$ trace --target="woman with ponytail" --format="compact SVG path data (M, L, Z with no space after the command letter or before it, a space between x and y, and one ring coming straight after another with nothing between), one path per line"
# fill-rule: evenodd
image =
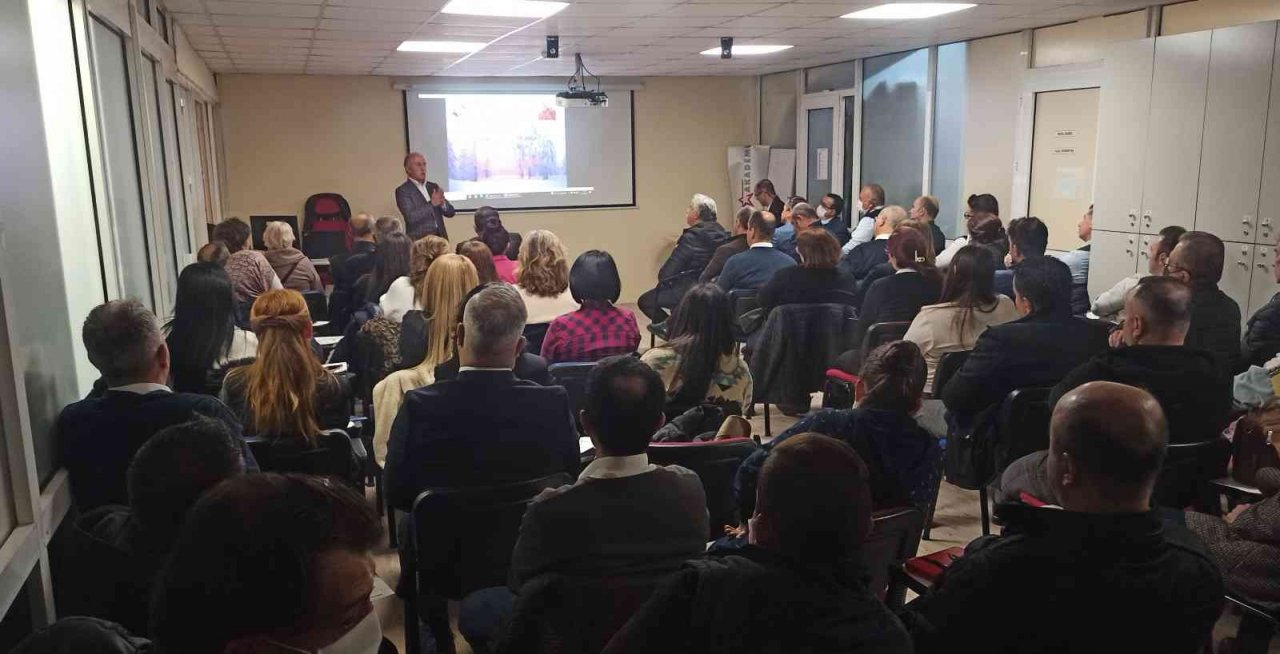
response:
M288 290L273 290L262 294L253 304L250 315L250 324L258 339L257 357L251 364L229 371L223 383L221 398L239 417L246 435L273 438L301 438L311 443L321 430L346 427L349 417L346 394L340 381L323 367L310 348L312 326L306 302L299 292Z
M913 415L921 406L926 372L925 362L918 348L908 341L894 341L873 350L863 364L855 391L856 408L844 410L822 410L809 414L745 461L740 468L735 486L742 515L751 515L754 508L756 479L769 451L778 444L797 434L818 433L846 442L855 449L867 465L873 510L910 505L926 511L936 493L942 451L936 439L918 424Z
M422 309L423 296L425 292L425 279L429 268L436 259L448 252L449 242L440 236L430 235L413 242L410 251L409 270L407 275L396 278L379 300L384 317L394 322L401 322L408 311Z

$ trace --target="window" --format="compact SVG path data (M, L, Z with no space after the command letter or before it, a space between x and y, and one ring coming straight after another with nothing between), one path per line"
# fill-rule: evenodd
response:
M142 86L145 106L148 113L147 127L149 134L152 183L158 239L159 271L163 280L162 288L171 296L175 293L179 266L176 245L173 236L173 223L165 146L162 125L161 99L157 82L163 75L156 72L160 64L144 56ZM169 307L167 298L160 304L165 308Z
M856 83L856 62L850 61L810 68L805 70L805 93L813 93L842 89L853 89Z
M964 128L966 96L967 43L961 42L938 47L934 100L932 157L930 186L931 194L939 200L939 214L935 224L949 237L958 237L961 231L962 215L965 209L963 194Z
M156 8L157 18L157 23L156 25L164 42L170 43L169 26L166 12L162 8L158 7Z
M878 183L886 189L887 203L908 205L922 190L926 129L926 104L929 62L928 48L914 51L871 58L864 61L861 169L861 183Z

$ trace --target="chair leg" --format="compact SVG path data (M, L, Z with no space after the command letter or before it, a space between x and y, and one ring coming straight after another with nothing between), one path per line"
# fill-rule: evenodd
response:
M374 477L375 500L379 517L383 516L386 512L386 508L384 500L383 489L383 482L381 474L375 474Z
M769 403L765 402L763 405L764 409L765 437L768 438L772 438Z
M386 508L386 515L388 523L389 541L389 545L393 548L399 549L400 545L398 541L398 537L396 525L395 509L388 504Z
M985 484L979 489L980 507L982 533L985 537L990 534L990 522L987 491Z
M448 613L448 600L442 597L429 597L424 599L427 625L435 641L435 654L453 654L456 650Z
M416 553L412 548L412 543L406 543L407 553L401 555L402 567L402 579L400 583L406 593L403 598L404 618L405 654L421 654L422 650L419 623L418 590L414 557ZM391 529L391 539L395 539L395 528ZM393 514L395 510L389 510L389 515Z
M935 513L938 500L938 496L940 493L940 488L938 493L936 492L930 504L928 512L925 518L925 526L922 535L922 540L931 540L931 528Z

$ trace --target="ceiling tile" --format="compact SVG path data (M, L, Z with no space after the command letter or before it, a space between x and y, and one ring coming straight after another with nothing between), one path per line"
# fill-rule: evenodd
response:
M432 19L432 24L451 25L466 25L488 27L507 27L513 29L526 26L534 22L534 19L510 17L496 17L450 14L440 13Z
M214 24L220 27L286 28L308 29L315 27L316 19L310 18L275 17L257 16L224 15L213 15Z
M399 22L421 24L434 15L433 11L417 11L398 9L390 9L358 7L325 6L323 14L323 18L351 20Z
M213 25L213 21L211 17L206 14L200 13L196 14L181 12L171 14L179 24L184 26L209 25ZM184 30L189 33L191 30Z
M701 16L736 17L747 16L781 6L783 6L778 3L686 3L662 14L666 16Z
M177 12L200 13L204 12L203 3L199 0L167 0L161 4L172 14Z
M256 16L296 17L314 18L319 15L319 6L315 5L232 1L221 0L206 0L205 5L209 14L230 14Z
M392 22L341 20L322 18L319 22L319 29L348 32L359 31L377 33L384 36L390 34L411 34L419 25L415 23L411 24Z
M315 30L307 29L269 28L253 27L218 27L217 30L220 35L225 36L253 37L286 39L297 38L311 38Z

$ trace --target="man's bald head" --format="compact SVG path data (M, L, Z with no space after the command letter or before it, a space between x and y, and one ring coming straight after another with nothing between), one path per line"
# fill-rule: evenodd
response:
M353 238L357 240L373 240L375 222L373 217L369 214L361 211L351 218L348 226Z
M1126 345L1183 345L1190 324L1191 308L1191 288L1175 277L1165 276L1151 276L1140 280L1137 286L1127 297L1125 307L1125 320L1122 326L1122 336Z
M1051 419L1048 471L1059 500L1065 509L1096 513L1134 512L1146 510L1154 483L1164 458L1167 442L1167 426L1164 414L1157 400L1145 390L1112 382L1091 382L1068 392L1057 403Z

